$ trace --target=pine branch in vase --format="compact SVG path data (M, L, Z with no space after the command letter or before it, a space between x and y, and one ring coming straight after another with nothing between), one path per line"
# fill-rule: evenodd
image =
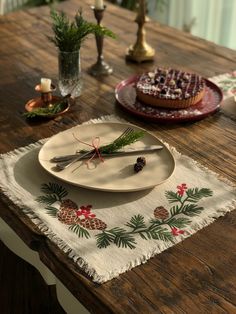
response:
M80 9L77 13L73 21L71 22L66 14L62 12L51 11L52 25L52 29L55 36L47 36L47 37L60 51L65 52L72 52L77 51L80 49L83 42L90 34L108 36L115 39L115 34L107 28L98 25L87 21L83 18L82 9Z

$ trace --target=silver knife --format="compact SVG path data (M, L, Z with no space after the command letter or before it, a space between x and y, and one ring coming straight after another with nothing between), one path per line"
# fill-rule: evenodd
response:
M82 154L78 154L59 156L54 157L49 161L57 163L56 167L57 167L58 170L63 170L65 169L74 163L80 160L91 157L94 152L95 151L89 151L85 153L81 155ZM148 146L145 146L137 148L130 148L130 147L124 150L120 150L116 152L112 153L101 153L102 158L103 157L110 157L121 156L140 153L145 153L159 150L163 148L163 146L159 145L152 145Z
M159 150L163 148L163 146L159 145L151 145L147 146L139 147L137 148L131 147L121 150L115 152L115 154L122 153L126 154L127 152L128 154L132 153L147 152L152 151ZM81 159L85 158L85 157L80 153L73 154L57 156L54 157L49 161L57 163L58 162L66 161L79 157L81 157ZM89 151L88 153L92 154L94 151ZM83 155L86 156L87 156L87 152L86 151L86 155ZM103 154L106 156L109 154ZM111 153L108 155L112 156Z

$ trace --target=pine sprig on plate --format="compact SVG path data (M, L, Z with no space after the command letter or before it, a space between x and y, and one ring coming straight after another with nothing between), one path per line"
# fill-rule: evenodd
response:
M122 137L115 140L111 143L107 145L103 146L102 145L99 149L100 153L107 154L114 152L139 140L144 136L145 132L143 131L134 131Z
M107 145L101 146L99 148L99 152L102 154L109 154L117 151L121 149L126 146L130 145L135 142L139 140L144 136L145 132L143 131L134 131L125 135L120 138L115 139L113 142ZM79 153L85 153L88 151L86 150L80 150ZM91 150L91 154L93 151L95 150Z

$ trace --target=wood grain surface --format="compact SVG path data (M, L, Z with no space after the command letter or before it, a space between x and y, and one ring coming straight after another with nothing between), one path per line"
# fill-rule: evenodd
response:
M0 301L1 313L6 314L28 314L32 313L37 314L65 314L65 312L58 303L57 299L55 286L47 286L42 277L35 268L24 261L14 254L0 241L0 276L1 280L0 291Z
M129 45L135 43L137 26L134 22L135 14L108 3L103 23L117 34L117 40L104 39L104 59L114 68L114 75L102 78L94 78L88 74L89 67L95 63L97 54L94 37L85 41L81 53L84 86L82 94L69 113L54 120L27 122L22 115L26 101L35 97L34 87L41 77L51 77L56 84L57 78L57 52L54 46L50 44L45 35L51 34L51 23L48 6L12 13L0 18L0 138L0 152L4 153L52 135L93 118L108 114L115 114L152 132L184 154L189 156L215 172L236 184L235 168L236 160L236 121L224 114L222 110L200 121L181 124L169 124L151 123L134 117L123 111L115 102L114 87L122 80L134 74L149 70L156 66L168 66L196 72L207 78L236 69L236 51L225 48L183 32L153 22L146 24L147 40L157 51L154 63L135 64L125 62L125 52ZM151 259L145 264L135 268L102 285L95 284L64 254L40 232L18 208L2 195L0 203L0 215L21 237L30 247L38 251L41 259L63 283L84 305L91 313L174 313L236 313L236 211L231 212L186 240ZM57 6L73 17L81 5L88 20L94 20L89 1L79 1L72 0L61 3Z

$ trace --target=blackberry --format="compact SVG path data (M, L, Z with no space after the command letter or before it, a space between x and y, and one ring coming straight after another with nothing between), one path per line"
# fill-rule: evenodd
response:
M177 82L177 87L182 87L182 83L184 82L180 79L178 79Z
M144 167L146 165L146 161L145 157L138 157L136 162L139 163L141 163Z
M143 168L143 164L141 163L135 163L134 166L134 170L136 173L140 172Z
M160 77L160 82L162 85L165 81L165 78L164 77Z

